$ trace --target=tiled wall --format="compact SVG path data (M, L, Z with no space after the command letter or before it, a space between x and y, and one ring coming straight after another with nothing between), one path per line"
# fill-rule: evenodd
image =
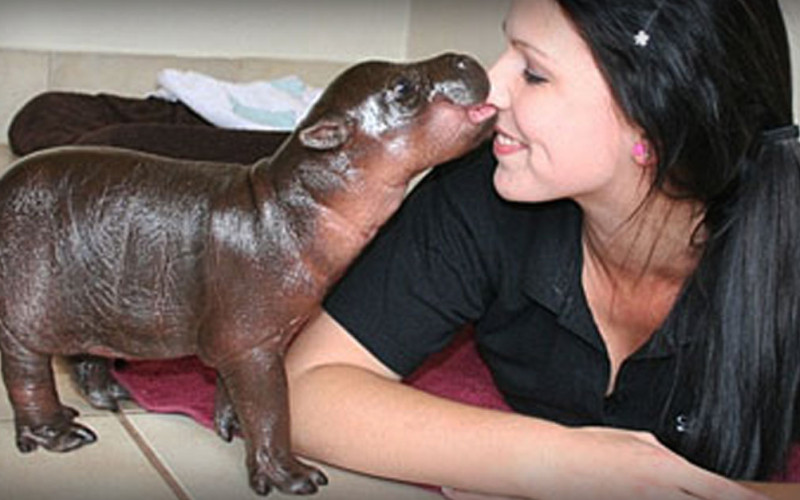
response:
M345 63L318 61L300 61L273 59L241 58L236 59L122 55L114 54L58 53L0 49L0 129L2 133L0 143L7 143L7 128L14 113L30 98L46 90L65 90L87 92L107 92L136 97L143 96L155 89L156 76L162 68L192 69L224 80L244 82L269 79L294 73L311 85L323 86L345 67Z
M0 75L4 75L0 80L0 130L3 134L0 138L0 143L7 143L7 129L13 113L31 96L48 88L48 59L45 55L15 51L1 50L0 55Z

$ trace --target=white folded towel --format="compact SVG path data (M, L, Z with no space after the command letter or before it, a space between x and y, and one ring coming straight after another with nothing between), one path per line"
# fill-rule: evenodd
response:
M320 96L322 89L309 86L298 77L292 75L273 80L237 83L220 80L197 72L172 69L165 69L159 73L157 79L159 87L154 96L173 101L180 101L211 123L222 128L254 130L293 130L311 106Z

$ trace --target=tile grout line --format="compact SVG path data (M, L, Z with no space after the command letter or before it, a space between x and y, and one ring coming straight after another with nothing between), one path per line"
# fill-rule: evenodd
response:
M165 482L179 500L192 500L190 495L184 489L172 473L161 461L142 435L130 421L122 410L115 414L118 420L124 429L134 441L136 445L144 455L147 460Z

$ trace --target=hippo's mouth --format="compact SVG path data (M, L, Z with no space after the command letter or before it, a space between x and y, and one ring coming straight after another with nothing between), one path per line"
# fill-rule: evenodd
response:
M467 112L470 119L474 124L479 124L484 122L495 116L497 112L497 108L493 105L486 103L481 103L467 107Z
M493 105L489 104L483 100L476 102L474 96L467 97L459 95L455 100L451 94L440 93L433 96L432 103L437 104L444 104L465 110L471 122L475 124L480 124L495 116L497 112L497 108Z

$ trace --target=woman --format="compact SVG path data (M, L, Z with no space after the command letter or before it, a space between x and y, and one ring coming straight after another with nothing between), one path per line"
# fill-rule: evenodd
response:
M428 484L443 484L452 498L470 497L461 490L528 498L756 498L755 494L723 478L764 479L781 470L797 424L800 299L800 151L793 122L787 37L779 8L775 0L516 0L504 24L509 46L491 72L493 87L490 103L498 109L493 158L484 148L431 174L326 301L325 311L297 340L288 354L294 439L300 453L364 472ZM424 394L398 383L466 323L473 323L479 348L514 414L469 407Z

